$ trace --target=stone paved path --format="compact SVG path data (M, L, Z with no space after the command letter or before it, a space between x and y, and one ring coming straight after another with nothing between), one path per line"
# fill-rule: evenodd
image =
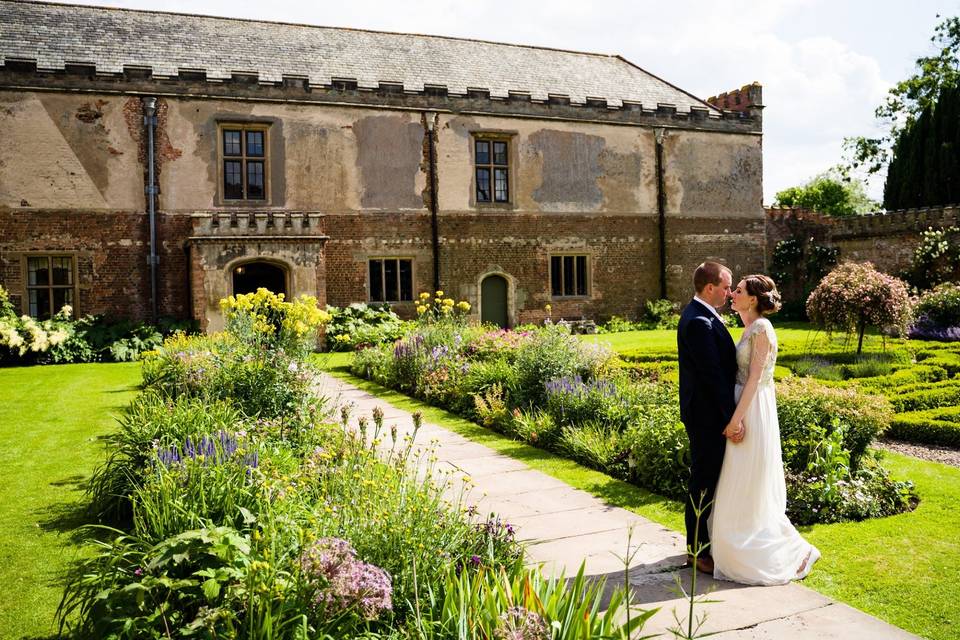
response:
M564 569L569 576L585 561L588 576L606 576L610 585L623 583L622 556L626 553L628 531L632 528L633 548L639 548L630 567L629 577L639 608L661 608L644 629L644 633L665 633L674 623L673 612L684 613L686 603L673 593L676 576L689 585L690 569L683 567L685 556L681 535L629 511L607 505L599 499L437 425L425 423L417 436L417 443L425 446L432 441L436 451L435 469L448 471L452 480L447 490L453 493L466 492L466 503L476 504L481 514L494 512L515 526L518 537L526 542L530 563L542 563L548 572ZM838 603L799 584L774 587L748 587L717 581L700 574L698 589L715 589L710 597L721 602L699 606L698 611L708 613L703 632L717 632L720 640L772 639L896 639L917 637L846 605ZM386 427L396 424L401 435L413 432L411 414L334 377L324 376L320 390L340 404L351 404L354 425L361 414L370 417L375 406L383 409ZM389 433L382 446L389 448Z

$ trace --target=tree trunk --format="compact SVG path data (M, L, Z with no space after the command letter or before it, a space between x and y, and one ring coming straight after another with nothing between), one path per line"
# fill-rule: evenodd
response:
M862 352L864 334L866 325L865 321L861 320L858 324L858 343L857 356L860 356Z

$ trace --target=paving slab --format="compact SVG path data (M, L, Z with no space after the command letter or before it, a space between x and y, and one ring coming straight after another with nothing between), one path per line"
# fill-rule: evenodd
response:
M632 555L627 576L637 608L659 608L644 628L644 633L670 635L668 630L676 625L673 615L686 616L687 602L677 594L677 581L690 585L691 569L686 568L683 536L629 511L609 505L598 498L440 426L424 422L410 457L421 479L430 476L442 484L446 500L475 508L482 517L492 513L513 525L526 546L528 563L540 565L547 573L573 575L583 563L590 578L605 579L607 594L624 583L624 557L628 552L628 531ZM724 640L820 640L872 638L908 639L913 635L795 583L776 587L751 587L720 581L699 573L698 592L720 602L698 605L694 615L707 614L702 630ZM389 424L397 424L398 440L412 433L412 415L342 381L325 375L320 390L338 404L352 404L351 426L355 428L360 415L370 416L374 406L384 410L385 434L381 432L380 450L390 451Z

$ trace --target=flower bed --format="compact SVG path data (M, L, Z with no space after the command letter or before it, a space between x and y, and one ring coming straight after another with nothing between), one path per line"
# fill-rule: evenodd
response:
M467 623L471 637L499 637L517 625L549 630L553 639L616 637L623 627L616 621L623 594L615 594L607 612L600 614L603 584L543 578L536 570L525 569L511 526L493 517L486 519L443 496L443 479L428 465L420 478L413 464L432 452L415 449L413 438L395 442L390 455L378 455L374 440L383 432L382 415L373 416L377 429L372 438L347 428L349 411L342 412L340 425L329 421L326 406L312 391L313 372L305 358L323 314L309 298L290 302L260 291L224 302L228 331L211 337L172 337L144 363L145 391L129 406L110 442L110 455L91 483L92 509L112 526L99 528L89 556L73 571L59 613L63 631L77 637L158 638L195 636L209 638L311 638L334 637L458 638Z
M460 413L485 426L554 451L609 474L670 497L683 500L689 454L686 434L680 420L675 386L670 380L670 365L647 360L642 354L633 354L638 362L624 363L607 348L581 342L563 327L550 325L521 332L494 331L456 321L422 323L394 344L362 350L353 357L353 373ZM833 389L820 385L781 383L781 427L784 439L784 458L791 495L791 516L801 523L867 518L908 510L915 502L910 483L892 481L866 446L888 425L892 413L886 403L851 390Z

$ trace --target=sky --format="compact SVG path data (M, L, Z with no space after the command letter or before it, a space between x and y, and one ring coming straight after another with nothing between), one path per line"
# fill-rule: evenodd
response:
M891 86L914 73L916 58L933 52L930 40L940 16L960 15L960 0L628 0L531 2L527 0L421 1L352 0L301 2L289 0L152 0L65 0L70 3L133 8L471 38L619 55L702 99L756 81L763 85L764 202L770 204L779 190L802 183L842 161L842 140L850 136L883 134L873 115ZM883 177L868 182L868 194L881 200Z

